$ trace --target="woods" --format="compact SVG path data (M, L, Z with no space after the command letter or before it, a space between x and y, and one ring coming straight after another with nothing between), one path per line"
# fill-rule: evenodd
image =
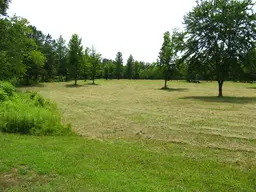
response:
M254 81L256 76L255 63L256 58L255 49L256 26L253 8L254 3L250 0L236 1L228 1L220 0L212 1L205 0L198 1L196 6L184 17L184 29L165 32L162 46L159 53L159 57L151 63L147 63L137 60L131 55L124 64L122 52L118 51L115 58L103 58L100 53L93 48L83 47L84 43L78 35L74 34L68 42L61 36L57 39L53 39L50 34L45 34L34 26L30 25L29 21L18 16L6 17L6 10L11 1L1 1L0 36L0 80L7 80L16 85L30 85L40 82L61 81L74 80L76 85L77 79L92 79L93 81L97 78L114 79L164 79L165 83L163 88L167 88L167 80L181 79L190 81L199 80L216 80L219 85L219 96L222 96L222 86L225 80L238 81Z

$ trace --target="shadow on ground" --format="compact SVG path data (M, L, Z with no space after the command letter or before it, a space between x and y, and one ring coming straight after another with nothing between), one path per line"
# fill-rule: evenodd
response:
M39 83L39 84L28 85L20 86L16 86L19 88L31 88L29 87L34 88L38 87L38 88L42 87L46 87L46 84Z
M86 85L81 85L77 84L79 85L72 84L68 84L64 86L68 88L73 88L86 87Z
M256 87L247 87L247 89L256 89Z
M182 97L181 99L199 100L201 101L210 102L227 103L234 103L241 104L252 103L256 103L256 97L233 97L229 96L223 97L211 96L191 96L187 97Z
M78 88L83 87L94 86L98 86L99 84L94 83L96 84L91 83L88 83L84 84L76 84L78 85L72 84L66 84L65 87L70 88Z
M158 90L170 92L179 92L188 91L188 89L186 88L159 88L161 89L156 89Z
M95 84L91 83L86 83L85 85L93 86L97 86L101 84L93 83Z

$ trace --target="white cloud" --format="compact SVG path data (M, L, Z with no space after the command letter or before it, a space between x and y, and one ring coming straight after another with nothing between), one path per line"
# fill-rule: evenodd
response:
M191 9L194 4L195 0L180 0L176 1L166 0L75 0L71 1L63 0L13 0L10 5L9 16L15 13L19 16L25 17L34 25L45 33L50 33L54 38L58 38L60 34L68 41L73 33L77 33L83 40L84 46L92 47L92 45L105 57L113 60L118 51L122 52L126 61L130 53L135 59L147 62L151 62L156 60L162 43L163 33L168 30L170 31L176 27L181 27L183 16Z

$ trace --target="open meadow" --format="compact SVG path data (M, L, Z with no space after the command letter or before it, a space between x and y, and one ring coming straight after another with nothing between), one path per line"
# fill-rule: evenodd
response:
M217 82L188 83L184 81L168 81L169 90L162 90L163 81L154 80L96 80L97 85L92 85L90 81L79 81L79 86L72 86L73 82L53 83L45 83L32 87L20 88L21 91L32 90L56 102L63 113L63 122L71 123L73 130L80 136L42 137L0 134L0 161L0 190L21 191L256 191L256 85L252 84L225 82L223 88L224 98L217 97Z

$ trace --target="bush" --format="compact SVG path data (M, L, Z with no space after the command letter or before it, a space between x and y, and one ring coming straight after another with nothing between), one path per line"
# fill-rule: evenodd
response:
M16 88L11 84L7 82L1 81L0 82L0 89L1 91L6 93L8 97L10 97L14 95L16 91Z
M0 88L0 102L3 101L8 100L8 95L4 90Z
M3 97L4 101L0 103L0 130L4 132L12 133L16 133L36 135L62 135L71 134L71 127L68 125L63 125L61 122L61 114L56 105L38 94L34 92L20 93L15 97L9 97L9 99L4 98L4 94L1 94L1 88L0 90L0 98Z

